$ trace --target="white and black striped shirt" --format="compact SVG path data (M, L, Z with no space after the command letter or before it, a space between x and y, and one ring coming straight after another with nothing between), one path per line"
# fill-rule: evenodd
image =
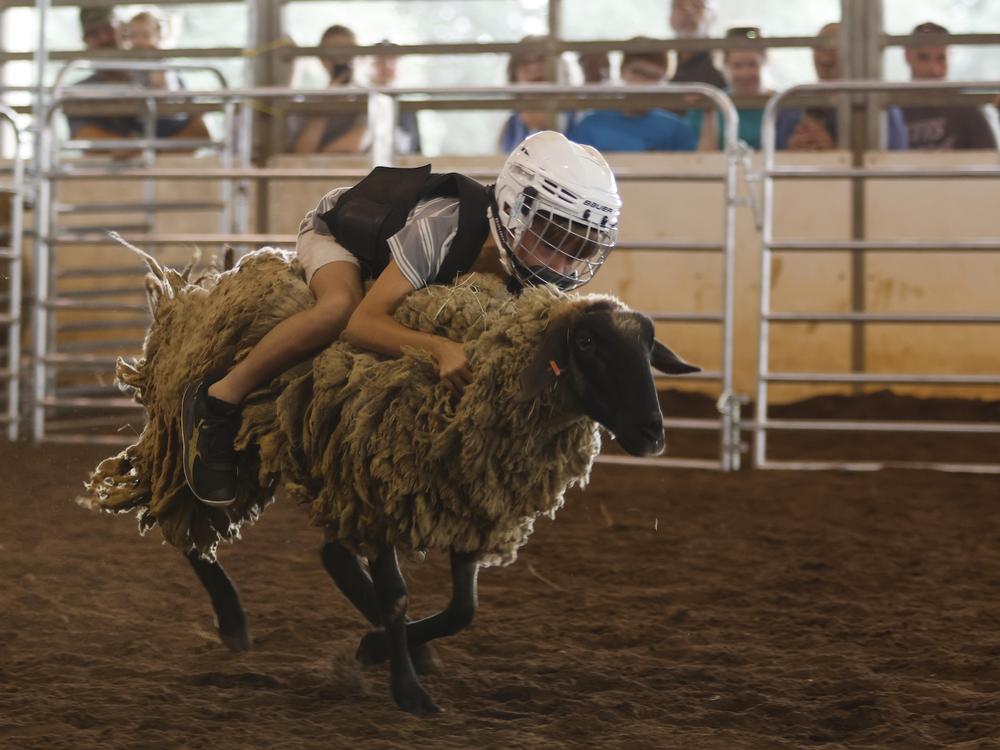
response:
M451 197L439 197L421 201L411 210L403 227L387 241L391 256L414 289L420 289L435 279L449 250L457 231L459 211L459 199ZM336 188L325 195L316 207L305 216L299 228L300 243L303 233L314 232L318 235L332 238L332 233L320 216L333 208L340 196L350 188Z

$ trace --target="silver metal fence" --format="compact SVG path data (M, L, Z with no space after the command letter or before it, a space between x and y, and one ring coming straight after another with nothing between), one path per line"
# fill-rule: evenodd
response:
M16 114L8 107L0 104L0 120L12 134L14 153L8 179L0 183L0 192L10 205L9 226L0 229L0 234L6 241L0 248L0 261L5 261L6 273L0 274L0 278L6 281L6 289L0 294L0 298L6 297L6 312L0 312L0 324L6 331L5 366L0 371L0 381L6 384L6 410L0 417L0 423L6 424L6 435L11 440L17 439L19 433L20 411L23 258L22 249L23 212L25 193L24 170L21 155L22 134L16 120Z
M1000 162L995 166L969 166L946 168L873 168L825 169L807 166L775 166L777 115L787 100L797 94L864 93L904 94L929 90L978 93L1000 91L1000 82L934 82L888 83L874 80L797 85L771 98L765 110L762 135L764 153L763 176L763 214L759 319L759 336L754 453L754 463L757 468L870 470L898 467L990 473L1000 473L1000 464L897 461L811 461L775 460L767 457L768 434L773 431L812 431L981 434L1000 434L1000 423L892 421L888 420L774 419L769 414L769 384L774 383L850 384L858 386L873 384L921 384L975 386L1000 385L1000 372L989 374L872 373L863 371L843 372L775 372L770 367L772 328L788 323L841 324L1000 324L1000 314L948 314L935 312L896 314L856 311L845 313L772 310L772 262L776 253L847 252L950 252L955 251L1000 252L1000 233L995 237L967 241L811 240L774 238L775 180L914 179L995 179L1000 177Z
M725 167L720 173L678 173L618 171L619 181L717 182L723 185L721 242L665 241L633 241L620 243L619 250L718 253L722 310L708 313L653 312L654 321L713 323L722 327L721 369L690 378L719 383L720 418L665 420L665 427L718 431L720 443L718 459L676 458L652 459L651 464L732 470L740 467L739 402L733 394L733 266L737 171L740 159L737 147L738 116L731 100L716 89L699 83L667 86L615 87L518 86L463 89L328 89L313 91L268 88L175 92L148 90L128 93L128 97L145 101L179 97L188 102L214 102L227 107L274 100L307 98L319 100L365 98L373 136L371 166L395 163L393 132L401 103L417 99L420 107L476 106L493 107L509 104L512 109L522 97L541 98L567 97L589 106L601 100L622 103L629 97L646 97L659 102L682 95L705 97L724 122ZM123 409L132 405L124 399L75 395L56 396L49 385L54 368L83 367L111 369L114 358L83 352L54 352L47 326L49 312L61 309L130 310L141 317L141 306L128 307L112 301L52 298L48 288L39 289L39 320L36 329L36 349L43 354L36 361L35 439L93 439L72 433L58 438L45 430L44 410L60 406L100 409L112 404ZM270 169L250 167L248 155L243 155L240 166L202 169L65 165L50 157L58 149L48 142L40 177L51 188L41 193L39 214L50 217L54 185L76 179L151 180L192 179L266 180L279 178L318 179L361 179L368 169ZM295 235L251 233L244 229L213 234L133 233L128 238L136 244L153 247L176 243L224 244L294 244ZM105 244L108 238L101 232L60 233L50 222L39 226L39 245L47 263L53 245ZM53 114L62 110L67 103L107 97L107 92L63 89L55 96L47 116L45 131L51 135ZM495 167L462 169L469 176L485 180L495 178ZM634 458L608 457L609 461L635 463ZM77 146L107 146L102 142Z
M228 84L222 73L212 66L152 63L145 61L73 61L59 72L41 121L37 159L39 178L35 211L35 305L32 331L34 348L32 427L35 439L81 439L80 433L52 434L50 414L76 412L70 419L62 418L62 426L93 423L93 418L78 414L86 409L103 412L134 409L135 405L115 392L109 384L70 385L59 381L68 373L113 371L113 358L99 354L116 342L103 340L92 344L81 342L61 348L59 334L132 329L146 326L146 306L122 300L141 288L139 264L66 269L59 258L81 244L108 244L105 227L67 223L66 218L115 213L137 216L137 222L127 230L153 233L156 216L166 212L210 210L219 213L219 234L239 234L247 231L246 183L231 177L220 178L220 198L214 203L157 200L155 178L144 176L134 200L109 202L98 198L75 202L59 201L59 179L52 177L64 170L72 172L78 166L67 159L67 152L94 153L118 149L138 152L137 165L146 170L155 169L158 151L166 149L209 149L218 156L223 171L249 165L248 149L239 152L237 101L222 101L223 138L170 139L157 137L156 124L161 102L185 101L184 92L147 89L134 83L70 86L65 83L74 71L207 72L215 76L220 86ZM60 139L52 118L68 104L108 102L141 106L142 137L114 139ZM60 315L72 311L125 314L130 317L113 321L100 318L60 326ZM89 277L105 281L100 289L60 290L60 282ZM111 176L120 166L120 162L110 157L90 168Z

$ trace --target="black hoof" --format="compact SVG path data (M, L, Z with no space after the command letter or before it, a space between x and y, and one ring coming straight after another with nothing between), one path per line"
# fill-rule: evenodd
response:
M252 640L246 628L233 629L227 632L219 631L218 633L220 641L233 652L240 652L250 650L252 645Z
M356 653L356 660L364 666L372 666L384 663L389 659L388 643L384 631L380 629L371 631L362 638ZM417 675L437 674L441 672L443 665L430 644L424 643L410 649L410 657Z
M423 716L442 712L441 708L437 705L426 691L416 682L411 682L400 686L393 685L392 692L393 698L398 707L402 710L418 716Z

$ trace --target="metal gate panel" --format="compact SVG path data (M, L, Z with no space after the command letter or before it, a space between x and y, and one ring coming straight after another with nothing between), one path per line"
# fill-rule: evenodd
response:
M839 170L819 169L806 166L782 167L775 166L776 117L786 99L797 93L880 93L921 91L1000 92L1000 82L934 82L888 83L880 81L849 81L796 86L770 99L765 111L763 127L764 164L763 177L763 213L757 385L757 414L755 419L754 462L757 468L812 470L816 469L873 470L890 467L1000 474L1000 463L984 464L922 461L802 461L769 459L767 453L768 433L778 431L813 431L966 434L1000 434L1000 423L893 421L889 420L775 419L769 415L769 384L774 383L828 383L866 385L871 384L1000 385L1000 372L985 374L879 373L862 372L775 372L770 367L771 328L788 323L839 324L962 324L979 325L1000 323L1000 315L968 313L899 313L783 311L772 310L772 261L777 253L844 252L937 252L964 251L1000 253L1000 237L959 241L920 241L854 240L821 242L774 237L775 180L914 179L995 179L1000 177L1000 166L962 166L949 169L927 168L903 168L877 169L861 167Z
M22 251L24 198L25 194L24 171L21 155L22 134L17 124L15 111L4 105L0 105L0 126L5 126L12 132L14 155L8 178L0 183L0 200L9 201L10 210L9 223L5 232L0 232L0 268L5 268L5 273L0 273L0 281L6 281L0 297L5 299L5 310L0 311L0 325L6 332L4 343L4 363L0 367L0 383L4 383L5 403L4 410L0 417L0 424L5 425L7 438L15 441L19 435L20 407L22 313L22 293L23 263Z
M124 147L139 153L132 165L148 171L155 168L158 150L166 147L211 148L217 155L223 172L234 168L237 121L234 100L224 100L218 105L224 116L224 137L220 140L169 140L156 137L155 124L161 97L149 96L154 91L133 85L121 86L67 87L64 82L73 70L207 71L215 75L223 91L228 87L223 74L212 66L141 61L74 61L61 69L40 122L38 161L40 177L36 210L34 346L32 429L35 440L121 442L129 436L99 435L81 431L99 424L116 425L128 411L137 414L140 408L111 385L115 362L114 349L136 351L141 344L141 333L134 333L130 341L98 336L97 332L137 332L149 325L145 303L127 299L142 293L142 267L123 254L121 264L99 263L85 267L70 261L75 248L87 245L110 245L109 228L129 233L153 234L158 214L198 210L217 214L220 234L238 235L235 216L246 216L233 209L238 203L233 177L220 178L220 193L215 201L158 201L155 178L143 176L132 200L102 201L99 194L74 201L59 200L61 179L78 168L64 153L72 149L86 153ZM69 103L105 103L109 98L142 107L145 132L141 138L116 140L60 140L53 126L53 117ZM111 159L82 169L94 178L113 177L122 164ZM115 214L127 217L110 225L100 215ZM87 317L64 326L63 319L71 313ZM59 337L69 335L82 339L63 346ZM171 99L184 99L183 92L162 92Z
M722 115L725 126L725 169L720 173L670 173L618 172L619 181L717 182L723 185L722 242L664 241L622 242L621 249L717 254L721 258L720 285L723 303L719 312L652 312L653 320L718 325L722 330L722 366L718 371L701 373L688 378L720 383L718 419L665 419L665 428L712 430L719 433L719 459L659 458L639 461L652 465L734 470L740 464L739 401L733 394L733 248L735 236L736 178L741 153L736 146L737 116L731 100L717 89L699 84L665 86L619 87L610 93L617 97L632 94L662 97L697 94L707 97ZM53 158L58 146L48 140L42 172L46 188L42 196L39 263L46 266L45 280L53 274L48 264L55 245L65 248L108 242L103 232L60 232L53 190L57 184L80 179L136 180L179 179L211 179L244 180L278 178L324 179L361 178L368 170L267 169L250 167L249 158L241 153L241 164L196 170L152 166L109 169L66 165ZM130 408L130 401L85 393L54 393L52 373L70 368L110 371L115 358L84 351L58 351L51 346L51 318L60 309L130 312L135 319L145 313L142 305L126 306L109 299L67 298L50 294L51 286L39 289L38 324L36 328L36 346L41 355L36 359L35 434L37 439L92 440L88 435L54 435L45 428L45 410L63 406L81 409ZM600 87L516 86L499 88L453 89L325 90L308 93L318 99L367 96L373 137L372 165L394 163L393 139L384 136L393 132L400 99L435 100L469 106L483 99L516 102L518 96L569 95L585 102L589 97L608 98L609 90ZM244 226L209 235L147 232L129 234L132 243L152 247L175 243L292 244L295 236L247 232ZM252 106L258 99L289 99L304 96L300 89L234 89L212 92L169 92L145 91L131 95L141 99L213 100L225 103L227 109ZM471 177L487 180L495 179L496 169L463 169ZM55 98L48 117L68 100L82 97L78 91ZM51 125L47 120L47 138L52 138ZM625 459L606 456L606 461L617 462Z

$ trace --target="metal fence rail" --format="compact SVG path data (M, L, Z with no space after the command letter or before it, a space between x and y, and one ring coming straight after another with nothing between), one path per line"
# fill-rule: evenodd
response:
M0 267L6 266L6 273L0 274L0 279L7 281L6 288L0 296L6 298L6 312L0 312L0 326L6 330L4 366L0 370L0 383L5 383L6 404L4 412L0 416L0 424L5 424L7 438L14 441L19 435L20 413L22 307L22 287L23 269L22 246L23 212L25 192L24 173L20 146L22 137L16 121L16 114L8 107L0 104L0 124L5 125L12 135L14 147L14 156L8 180L0 182L0 199L10 201L10 225L0 231Z
M967 241L855 240L822 242L782 238L774 238L775 181L781 179L913 179L1000 178L1000 167L957 167L953 169L871 169L862 167L840 170L819 169L803 166L778 168L775 164L776 117L788 98L803 93L903 93L915 91L1000 92L1000 82L933 82L889 83L877 81L856 81L796 86L771 98L765 110L762 134L764 154L763 181L763 213L757 383L757 413L755 421L754 463L757 468L870 470L892 467L1000 473L1000 463L991 464L897 461L802 461L769 459L767 453L769 431L809 431L986 434L1000 434L1000 423L929 422L874 420L809 420L775 419L769 416L769 384L774 383L811 383L912 385L921 384L976 386L1000 385L1000 374L962 374L839 372L776 372L770 368L770 347L773 327L788 323L847 324L862 326L869 324L943 324L994 325L1000 323L1000 314L920 312L900 314L859 311L840 313L805 311L776 311L771 308L772 262L777 252L809 253L814 251L875 252L939 252L967 251L1000 253L1000 236Z
M127 322L134 327L138 316L145 328L147 306L121 300L142 290L139 263L125 271L119 267L67 267L65 256L81 245L109 243L105 224L66 225L66 218L92 214L123 213L132 217L114 227L130 233L154 233L157 215L182 211L207 211L217 214L219 236L240 236L247 232L248 206L244 179L230 176L219 177L219 199L195 205L190 202L157 200L156 179L144 173L133 201L101 201L99 193L79 203L59 199L60 174L74 169L66 159L66 151L99 152L117 148L135 150L143 172L155 170L158 151L174 146L211 149L218 157L224 172L249 167L249 150L235 100L220 101L224 133L222 139L191 139L180 141L156 137L156 124L161 102L185 98L183 91L147 89L137 85L68 86L65 82L74 71L203 71L214 75L222 88L228 85L224 76L216 67L194 64L167 64L144 61L74 61L67 64L58 74L41 122L37 159L39 180L35 216L35 302L32 334L34 345L32 428L35 439L49 437L53 426L73 430L74 419L66 416L65 410L111 412L137 407L108 386L102 395L83 399L75 395L72 374L86 371L113 373L112 341L102 340L60 349L60 334L113 329L115 320L98 319L61 326L61 312L131 313ZM52 119L70 102L89 102L88 92L106 100L138 106L145 133L141 138L116 140L60 140ZM60 280L105 278L105 284L97 289L65 290ZM92 168L103 175L112 175L119 166L112 158ZM93 416L74 417L79 425L94 423ZM62 437L90 440L94 436L70 433ZM122 279L130 276L138 282L132 286Z
M261 100L309 98L323 101L367 97L372 141L371 166L395 163L393 134L401 102L415 99L428 106L513 103L521 96L565 97L583 106L621 104L626 97L641 96L665 101L682 95L703 97L723 116L726 151L725 169L718 173L619 172L619 181L717 182L724 186L721 242L638 240L619 244L620 250L631 250L718 254L721 264L719 279L723 304L719 312L653 311L654 320L669 322L687 321L721 326L722 334L721 369L688 378L719 383L720 416L716 419L664 420L665 428L710 430L720 433L718 459L671 458L651 459L648 463L729 470L739 468L739 408L733 393L733 252L735 237L736 180L740 156L737 145L738 116L731 100L716 89L699 83L667 86L621 87L611 91L604 87L530 86L462 89L344 89L308 91L275 88L171 92L148 90L117 93L116 98L147 102L165 99L213 103L223 108L249 107ZM283 178L318 179L358 179L368 173L366 169L327 170L250 168L248 151L241 152L239 168L226 163L221 168L195 169L89 166L63 163L58 157L62 146L52 136L52 116L71 103L108 99L109 92L97 89L62 89L55 94L47 114L40 177L48 189L40 191L38 237L39 262L46 267L47 286L39 287L37 312L34 432L36 439L55 438L46 428L46 410L71 407L78 410L123 409L131 404L109 398L72 396L54 387L54 374L74 367L111 373L115 359L104 350L56 351L52 319L59 310L81 310L126 314L133 320L145 309L142 304L125 302L105 293L102 297L52 295L52 281L74 271L126 278L133 266L59 271L56 248L107 244L106 234L96 231L71 232L59 224L59 216L78 207L63 205L56 211L55 190L58 183L79 179L144 180L197 179L260 180ZM204 234L143 232L128 235L131 242L150 247L186 243L213 246L221 245L294 244L294 235L251 233L245 227ZM469 168L462 172L483 180L495 178L495 168ZM93 324L105 329L115 324L101 319ZM107 146L105 142L93 142L84 148ZM224 208L232 194L221 196ZM249 144L249 137L241 137L240 144Z

